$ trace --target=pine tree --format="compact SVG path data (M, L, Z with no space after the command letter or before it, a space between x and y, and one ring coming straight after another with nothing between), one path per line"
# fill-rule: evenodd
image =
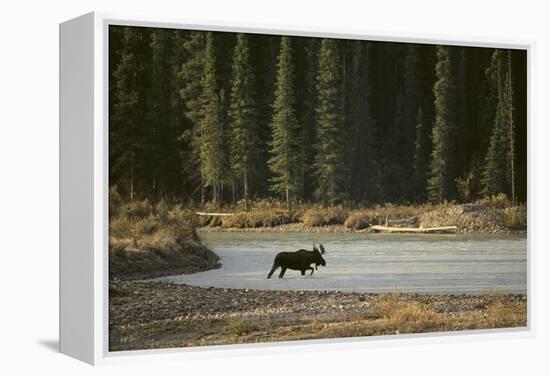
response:
M201 165L200 150L200 122L203 110L201 101L201 97L203 92L202 81L204 70L205 32L191 31L179 36L177 40L182 52L181 54L183 58L178 73L180 89L179 91L183 105L185 121L182 120L184 127L180 138L184 147L182 151L182 160L185 161L182 168L182 175L192 178L190 180L196 182L196 185L191 185L190 189L198 188L200 191L200 197L201 205L205 204L205 186L203 170Z
M497 96L496 111L493 128L485 161L485 165L482 177L483 195L488 196L495 195L501 193L511 195L513 163L513 118L512 113L513 111L511 75L509 73L509 65L502 50L495 50L491 60L490 73L497 89Z
M398 93L396 97L396 109L394 118L389 131L385 148L386 156L385 163L387 171L385 182L389 196L394 200L403 201L413 200L414 182L413 166L415 147L415 134L417 113L420 103L418 64L417 50L418 46L409 44L403 52L404 57L401 70Z
M351 78L349 86L350 96L348 103L349 114L347 118L351 128L351 139L353 143L350 149L353 153L352 159L351 190L352 200L360 201L376 202L380 196L380 174L379 169L376 130L376 122L372 116L371 103L369 50L371 44L361 41L354 41L351 48L352 52L350 64Z
M414 178L413 183L413 202L422 202L426 200L426 186L427 176L429 172L430 152L430 142L429 127L427 127L421 107L419 107L416 119L416 128L415 147L413 167Z
M317 85L318 97L316 111L316 156L314 166L319 188L318 195L325 205L333 206L335 202L345 198L344 191L344 182L349 172L345 157L346 151L345 142L347 138L344 121L342 97L342 79L337 40L332 39L322 39L319 55L319 69L317 77Z
M292 61L290 37L282 37L280 51L277 67L277 75L273 115L271 126L272 130L271 152L272 156L268 162L270 170L273 174L271 189L276 193L282 194L285 198L288 211L299 188L299 179L300 175L299 166L299 127L295 112L295 98L293 80L294 70Z
M148 141L146 150L147 158L147 169L151 179L151 190L153 198L165 197L169 193L176 192L179 176L173 173L178 171L180 164L178 139L180 130L179 123L180 114L179 109L173 101L177 94L177 78L172 57L174 50L174 35L171 30L163 29L154 29L151 35L150 45L152 58L150 73L151 87L147 94L147 131L146 135Z
M219 207L221 203L222 195L222 185L224 176L225 164L223 115L216 78L216 62L214 44L214 37L212 33L208 33L206 37L206 41L204 61L204 71L202 81L203 92L201 96L202 112L200 120L199 136L200 156L203 177L206 187L210 187L212 191L212 200L214 204Z
M146 192L148 178L145 167L146 159L144 151L146 144L145 132L146 128L145 120L146 116L148 83L147 73L150 68L150 64L148 51L149 31L124 26L120 34L122 40L120 44L121 49L117 52L119 63L113 73L113 84L111 88L112 113L110 117L110 178L111 182L116 182L121 193L127 193L131 201L138 195Z
M314 159L315 127L316 83L316 76L318 61L318 54L319 44L317 38L308 38L305 42L304 51L302 91L298 105L301 109L300 122L300 197L305 200L312 199L312 188L314 185L312 174L312 167Z
M440 202L456 198L456 191L455 178L457 177L456 124L457 120L456 93L456 84L452 73L449 47L442 46L438 46L437 50L436 79L437 80L434 86L435 106L435 123L432 136L433 145L431 167L431 176L428 182L428 189L429 199L434 202Z
M250 63L249 50L247 37L243 34L239 34L237 40L237 44L235 48L233 62L233 73L230 108L230 128L231 152L230 156L231 168L235 175L242 180L243 194L245 205L245 209L248 210L250 197L250 183L258 153L259 141L257 129L256 103L255 101L254 78Z

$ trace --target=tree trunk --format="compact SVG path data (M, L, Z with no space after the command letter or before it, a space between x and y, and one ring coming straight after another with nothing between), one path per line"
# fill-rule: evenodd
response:
M291 207L290 202L289 187L287 184L286 189L286 193L285 191L286 197L287 211L290 211Z
M244 172L243 177L244 195L245 207L245 211L248 211L249 209L249 193L248 180L248 176L247 169L245 169Z
M510 152L511 174L511 180L512 200L512 204L515 205L515 183L514 154L514 132L513 111L513 107L512 92L513 94L512 85L512 78L511 69L512 71L511 62L511 53L508 49L508 65L509 99L509 106L510 128Z
M131 153L131 157L130 176L130 200L132 201L134 198L134 152L132 149Z
M236 204L236 193L237 189L236 184L237 186L237 180L235 176L233 174L232 181L232 205L235 206Z
M205 191L204 178L204 174L202 166L201 167L201 176L200 180L201 192L201 207L203 207L204 209L205 203Z

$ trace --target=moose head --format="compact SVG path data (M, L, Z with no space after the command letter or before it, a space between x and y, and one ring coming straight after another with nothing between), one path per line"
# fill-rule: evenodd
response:
M324 246L321 244L319 244L319 248L318 249L314 243L313 246L313 251L315 254L315 260L314 262L316 266L316 270L319 265L324 266L326 266L326 262L322 256L326 252Z

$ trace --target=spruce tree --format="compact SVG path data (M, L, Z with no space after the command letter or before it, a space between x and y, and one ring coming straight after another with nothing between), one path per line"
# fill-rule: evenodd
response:
M299 179L300 175L299 166L299 127L295 112L294 78L290 39L289 37L281 38L280 51L277 66L277 74L275 96L273 107L273 116L271 124L272 134L272 140L270 144L272 157L267 161L272 174L271 187L273 192L281 194L285 197L287 208L289 210L299 188Z
M144 151L146 147L146 126L147 93L149 89L148 72L150 70L149 49L148 45L150 32L148 30L129 27L123 27L119 35L122 39L120 48L117 52L119 63L113 73L110 98L113 103L109 129L110 145L110 180L117 183L118 189L122 194L127 194L130 200L141 194L145 194L149 186L147 173L145 168L146 158Z
M318 61L318 55L319 43L317 38L308 38L305 43L304 49L303 72L301 97L298 105L301 109L300 116L300 197L305 200L312 199L312 189L314 185L312 174L312 167L314 159L315 127L316 83L316 76Z
M438 46L437 51L436 78L436 82L434 86L435 106L435 122L432 135L433 148L432 152L431 171L431 176L428 182L428 189L429 199L434 202L441 202L445 200L452 200L456 198L456 190L455 179L457 176L457 158L456 141L457 129L456 84L452 73L449 47L443 46Z
M151 35L150 47L151 51L150 88L148 92L146 117L147 123L147 169L151 177L151 190L153 198L165 197L169 193L176 192L179 176L173 173L178 171L180 165L178 140L180 131L179 122L180 114L179 109L173 101L178 91L176 73L174 69L172 57L174 50L174 35L171 30L163 29L154 29Z
M488 149L485 160L485 165L482 176L483 195L488 196L495 195L501 193L511 195L511 181L513 161L512 153L513 125L512 110L513 112L512 97L513 96L511 78L508 71L509 66L504 53L502 50L495 50L492 57L490 69L491 77L495 84L497 91L496 113L494 119L494 123Z
M421 107L419 107L416 119L416 125L415 148L413 166L413 172L414 176L413 183L413 202L422 202L426 200L426 186L427 174L429 173L430 153L430 141L429 128L426 123Z
M412 44L403 49L404 60L400 67L398 95L396 97L396 106L395 115L389 131L385 147L385 164L387 173L384 182L388 195L392 200L405 201L413 201L414 181L413 166L415 147L415 135L417 114L420 103L420 83L419 85L417 46Z
M247 35L239 34L237 38L237 44L235 48L233 62L233 72L230 109L230 140L231 148L230 159L231 169L236 176L242 180L243 196L245 204L245 209L249 209L250 191L250 183L258 154L259 140L257 129L256 103L255 101L254 78L250 61Z
M346 120L350 123L352 144L350 148L353 154L352 158L351 181L351 199L355 201L366 201L372 203L376 202L380 196L380 174L378 160L378 154L376 130L376 123L372 115L371 104L372 100L370 87L371 86L369 54L370 42L354 41L351 47L350 72L351 78L349 86L350 99L348 103L348 116Z
M191 31L179 36L177 40L181 50L182 60L178 73L180 89L179 91L184 109L182 123L184 127L180 139L184 147L182 151L182 158L185 162L182 167L183 175L192 178L196 185L191 185L190 189L194 189L194 186L200 190L200 197L201 205L205 204L205 186L203 170L201 165L200 150L200 122L203 110L201 101L201 97L203 92L202 81L204 68L205 32Z
M345 129L342 96L342 74L337 41L333 39L322 39L319 54L319 65L317 79L317 89L318 95L316 111L316 154L314 167L318 184L318 198L322 200L323 204L333 206L335 202L345 198L344 188L344 182L348 175L349 171L345 158L347 137Z
M214 37L212 33L207 33L206 40L204 62L204 71L202 81L203 92L201 96L202 112L200 120L199 137L201 168L206 187L210 187L212 191L212 201L218 208L221 204L222 188L225 166L223 116L221 103L216 78L216 62L214 42Z

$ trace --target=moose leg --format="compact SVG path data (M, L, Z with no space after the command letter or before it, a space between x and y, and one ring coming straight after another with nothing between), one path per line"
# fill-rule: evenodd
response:
M282 278L284 275L287 269L286 267L281 267L281 271L279 275L279 278Z
M305 270L301 270L301 275L304 276L305 274Z
M310 276L312 276L314 272L315 269L312 267L307 268L311 270Z
M270 272L268 274L267 279L271 278L271 277L274 272L279 266L275 263L274 263L272 268Z

